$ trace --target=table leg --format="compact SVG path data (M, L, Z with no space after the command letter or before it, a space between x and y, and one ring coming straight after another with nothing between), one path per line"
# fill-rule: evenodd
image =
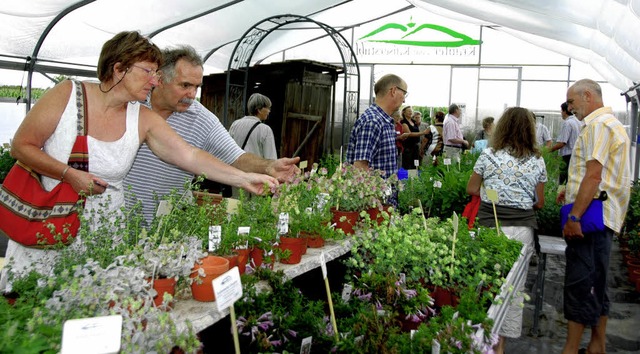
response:
M531 336L538 336L539 326L539 319L541 310L543 305L545 278L546 267L547 255L546 253L540 253L540 261L538 264L536 285L535 304L533 324L531 331Z

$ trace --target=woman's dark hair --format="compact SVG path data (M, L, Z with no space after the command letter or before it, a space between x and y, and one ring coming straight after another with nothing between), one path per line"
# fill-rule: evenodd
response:
M138 31L125 31L117 34L103 45L98 62L97 69L97 74L98 78L102 83L112 79L114 72L114 64L121 63L123 70L128 68L136 62L145 61L156 63L159 68L162 64L162 54L159 48L144 37Z
M445 113L441 111L437 111L435 114L435 121L440 123L444 121L445 117Z
M535 117L533 113L527 109L519 107L509 107L501 116L496 125L491 142L491 145L494 151L505 149L513 156L517 158L521 158L533 155L540 156L540 152L536 146L535 123Z

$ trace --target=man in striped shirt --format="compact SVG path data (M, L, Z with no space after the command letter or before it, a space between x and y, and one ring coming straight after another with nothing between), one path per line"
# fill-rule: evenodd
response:
M266 173L283 181L292 177L300 171L296 166L300 158L283 158L276 160L267 160L242 150L231 137L218 118L195 99L198 88L203 84L203 60L192 47L183 46L177 48L163 51L164 63L159 70L162 76L158 86L152 92L150 98L150 107L168 122L171 127L190 144L206 151L226 163L246 172ZM154 194L161 198L175 189L180 193L184 191L185 181L193 178L192 174L164 162L154 155L146 144L142 144L138 152L135 161L124 182L125 187L131 186L132 190L127 193L126 205L129 210L138 201L142 202L143 215L147 223L151 223L157 208L157 204L154 199Z
M564 294L564 313L568 323L567 338L563 353L577 353L585 327L592 327L591 336L586 353L606 353L606 328L610 303L607 293L607 276L611 243L614 232L620 232L628 208L630 189L630 175L629 158L630 140L622 124L613 116L611 107L603 107L601 86L594 81L586 79L576 82L567 90L567 99L568 109L585 124L575 144L569 167L567 184L565 194L560 196L573 205L563 231L563 235L567 243ZM596 195L604 191L608 197L603 203L603 212L604 230L588 233L582 231L581 219Z

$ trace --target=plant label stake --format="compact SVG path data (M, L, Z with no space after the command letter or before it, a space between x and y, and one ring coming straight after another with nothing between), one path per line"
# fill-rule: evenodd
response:
M213 225L209 227L209 235L208 233L209 238L208 251L210 252L214 252L218 247L221 241L221 226L219 225Z
M228 307L230 310L231 322L235 351L236 354L240 354L240 350L234 305L237 300L241 299L243 294L241 280L237 265L230 270L214 279L212 285L216 300L217 309L220 313Z
M240 226L242 227L238 227L238 231L237 232L238 236L246 236L247 238L250 232L250 227L248 226ZM238 246L240 247L237 248L242 249L248 249L248 241L245 241L244 244Z
M279 214L278 229L279 236L280 235L284 235L288 233L289 231L289 214L284 212L283 212Z
M443 162L447 169L447 172L449 172L449 167L451 164L451 159L449 158L445 158L444 157Z
M123 320L121 315L113 315L88 318L66 320L63 326L61 349L60 354L92 353L97 354L119 353L121 344L122 324Z
M320 264L327 294L328 301L330 312L331 323L333 327L336 341L339 341L339 335L335 316L329 284L328 279L327 271L324 251L320 255Z
M419 161L420 160L416 159L414 161L414 165L417 169L419 166Z
M307 354L311 353L312 337L313 336L309 336L302 339L301 345L300 354Z
M304 174L304 171L308 165L308 161L306 159L305 161L301 161L299 164L299 168L301 172L301 174L305 175Z
M485 189L486 194L489 199L492 203L495 221L497 235L501 234L500 233L498 222L496 207L496 204L499 200L498 194L496 190L492 189Z
M423 224L424 229L427 230L427 227L426 218L424 214L424 210L420 199L418 199L419 207L421 211L422 216Z
M452 250L451 254L452 258L452 262L450 266L450 275L453 274L453 270L455 257L455 248L458 230L459 230L459 218L456 212L454 212L453 215L452 219L453 223L453 228L454 234L453 232L452 246Z

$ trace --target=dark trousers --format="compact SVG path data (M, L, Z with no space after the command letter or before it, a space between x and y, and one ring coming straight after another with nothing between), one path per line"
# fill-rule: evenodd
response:
M563 155L562 158L565 164L559 168L559 185L562 185L567 183L568 177L568 167L570 162L571 156L572 155Z

